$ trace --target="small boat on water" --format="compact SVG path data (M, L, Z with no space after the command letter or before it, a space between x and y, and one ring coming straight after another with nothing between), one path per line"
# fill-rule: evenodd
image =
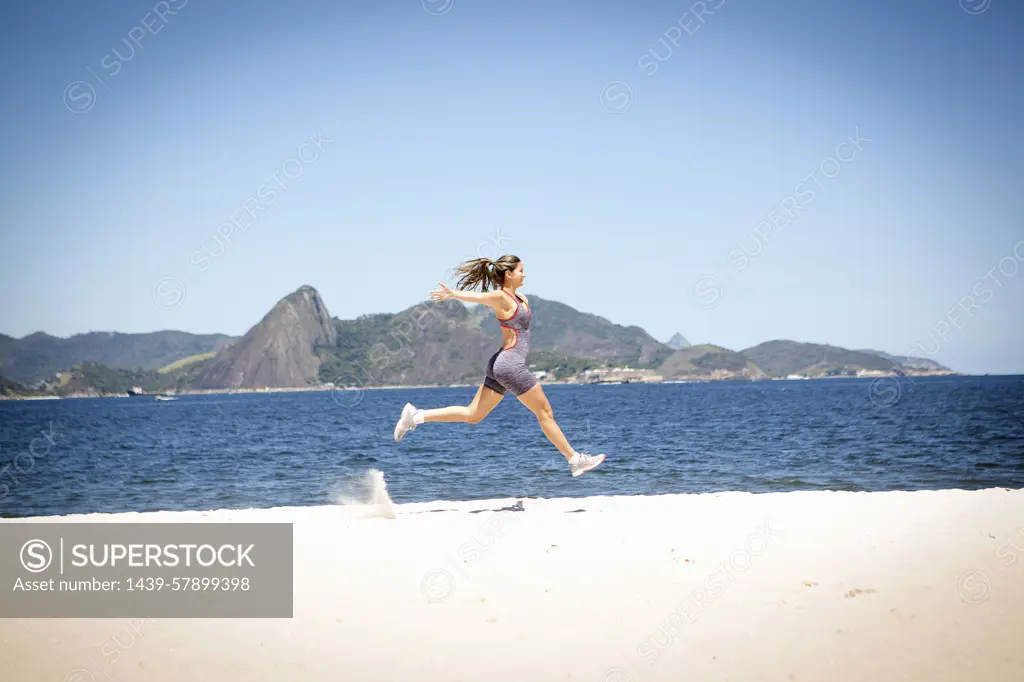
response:
M176 398L172 396L157 395L156 398L157 401L172 401L176 400Z

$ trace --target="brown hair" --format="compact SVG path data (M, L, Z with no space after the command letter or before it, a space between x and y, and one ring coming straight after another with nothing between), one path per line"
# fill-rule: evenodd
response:
M455 288L461 290L473 290L479 285L482 291L487 292L492 285L496 290L503 286L505 273L513 271L520 261L516 255L503 255L496 262L486 258L478 258L470 260L464 262L454 270L454 275L459 277Z

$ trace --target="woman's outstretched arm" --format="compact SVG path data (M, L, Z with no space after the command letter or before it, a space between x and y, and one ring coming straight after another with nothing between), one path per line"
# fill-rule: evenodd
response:
M479 292L460 290L453 290L442 283L438 282L440 289L435 290L430 292L431 299L441 301L451 298L462 301L486 305L500 312L502 306L507 302L507 297L502 295L499 291Z

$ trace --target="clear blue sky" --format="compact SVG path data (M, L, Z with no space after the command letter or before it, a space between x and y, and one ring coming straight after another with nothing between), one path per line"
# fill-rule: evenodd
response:
M512 252L524 259L527 292L623 323L641 326L663 341L674 333L736 349L779 338L906 353L916 347L960 371L1024 373L1024 135L1024 7L1010 0L629 2L414 0L370 2L8 2L2 8L2 207L0 332L19 337L39 330L62 336L95 330L245 333L281 297L306 283L319 289L332 315L344 318L410 307L463 258ZM860 133L859 148L839 144ZM322 148L302 144L320 135Z

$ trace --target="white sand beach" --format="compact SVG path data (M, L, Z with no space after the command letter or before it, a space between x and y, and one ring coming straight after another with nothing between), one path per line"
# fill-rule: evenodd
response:
M731 493L696 495L527 500L524 512L494 511L516 500L395 505L395 518L366 517L364 507L338 506L258 510L66 516L70 522L213 521L294 522L294 619L0 620L0 679L10 682L120 680L138 682L205 681L518 681L579 680L601 682L704 680L841 682L898 680L1020 682L1024 675L1024 490L993 489L984 491ZM100 653L116 640L118 658ZM50 517L2 521L20 523L58 520Z

